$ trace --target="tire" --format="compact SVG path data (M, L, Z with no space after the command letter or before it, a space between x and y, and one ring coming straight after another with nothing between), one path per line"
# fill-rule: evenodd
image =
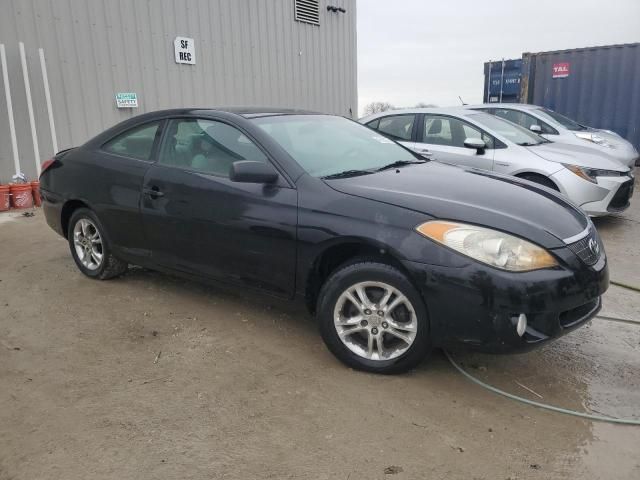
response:
M559 191L559 189L555 183L551 180L543 175L539 174L527 173L529 174L524 174L518 175L518 177L544 186L551 189L555 191Z
M393 266L375 261L361 260L341 267L329 277L323 285L318 298L317 317L322 338L330 351L345 364L355 369L376 373L391 374L404 372L418 365L431 350L430 331L426 307L420 294L403 273ZM362 303L362 295L368 298Z
M112 254L104 228L94 212L86 208L81 208L74 211L70 219L67 236L72 256L79 270L88 277L100 280L105 280L119 276L126 272L129 264L117 258Z

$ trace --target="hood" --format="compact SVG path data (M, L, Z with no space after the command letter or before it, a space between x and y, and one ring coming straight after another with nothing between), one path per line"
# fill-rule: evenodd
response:
M613 157L607 154L588 146L550 142L531 147L524 147L532 153L546 160L554 162L576 165L589 168L593 168L626 172L629 168Z
M562 240L579 234L588 226L589 220L583 212L559 195L544 187L513 177L475 169L466 169L431 161L424 164L415 165L349 178L324 181L332 188L343 193L370 199L420 212L430 217L480 225L514 234L549 248L557 248L565 245Z
M638 152L631 142L616 134L612 133L608 131L597 129L593 129L593 132L605 139L609 143L613 145L614 149L620 150L624 152L636 153L637 155Z

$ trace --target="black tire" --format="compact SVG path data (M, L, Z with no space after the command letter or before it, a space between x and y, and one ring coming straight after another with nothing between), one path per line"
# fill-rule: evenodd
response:
M113 255L103 226L94 212L86 208L79 208L73 212L69 222L67 236L71 253L74 260L79 270L85 275L90 278L101 280L107 280L124 274L128 268L128 264ZM100 238L102 258L100 263L94 269L86 267L80 258L76 248L74 237L74 230L77 224L83 219L88 220L98 233Z
M316 314L322 337L329 350L340 360L347 365L355 369L382 374L391 374L404 372L418 365L427 355L431 350L430 331L427 310L421 295L403 273L393 266L373 260L359 260L341 267L328 278L323 285L319 294ZM366 358L355 353L341 340L334 322L334 310L341 296L347 289L361 282L380 282L388 285L397 290L408 299L415 313L417 328L415 338L407 350L397 357L383 360Z
M544 176L544 175L532 173L526 173L524 174L518 175L518 177L544 186L551 189L555 191L559 191L559 189L555 183L547 177Z

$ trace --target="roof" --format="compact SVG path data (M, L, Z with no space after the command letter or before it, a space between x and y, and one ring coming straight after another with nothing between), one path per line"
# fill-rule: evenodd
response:
M469 109L488 108L509 108L523 110L528 110L541 108L540 106L531 104L515 103L487 103L483 104L466 105L465 108Z

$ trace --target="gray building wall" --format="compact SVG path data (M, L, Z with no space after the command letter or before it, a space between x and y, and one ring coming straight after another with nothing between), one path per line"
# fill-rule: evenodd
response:
M38 51L41 46L45 53L59 149L79 145L106 128L131 116L158 109L185 106L274 106L302 108L349 116L357 116L356 39L356 0L320 0L320 26L294 21L294 0L1 0L0 5L0 42L5 45L22 172L34 179L37 175L18 42L25 44L41 161L51 157L53 150ZM14 173L4 84L0 75L0 183L6 183ZM173 43L176 36L192 37L195 42L196 65L175 64ZM134 92L138 94L139 109L116 109L115 96L119 92ZM344 7L345 13L327 11L328 4Z

